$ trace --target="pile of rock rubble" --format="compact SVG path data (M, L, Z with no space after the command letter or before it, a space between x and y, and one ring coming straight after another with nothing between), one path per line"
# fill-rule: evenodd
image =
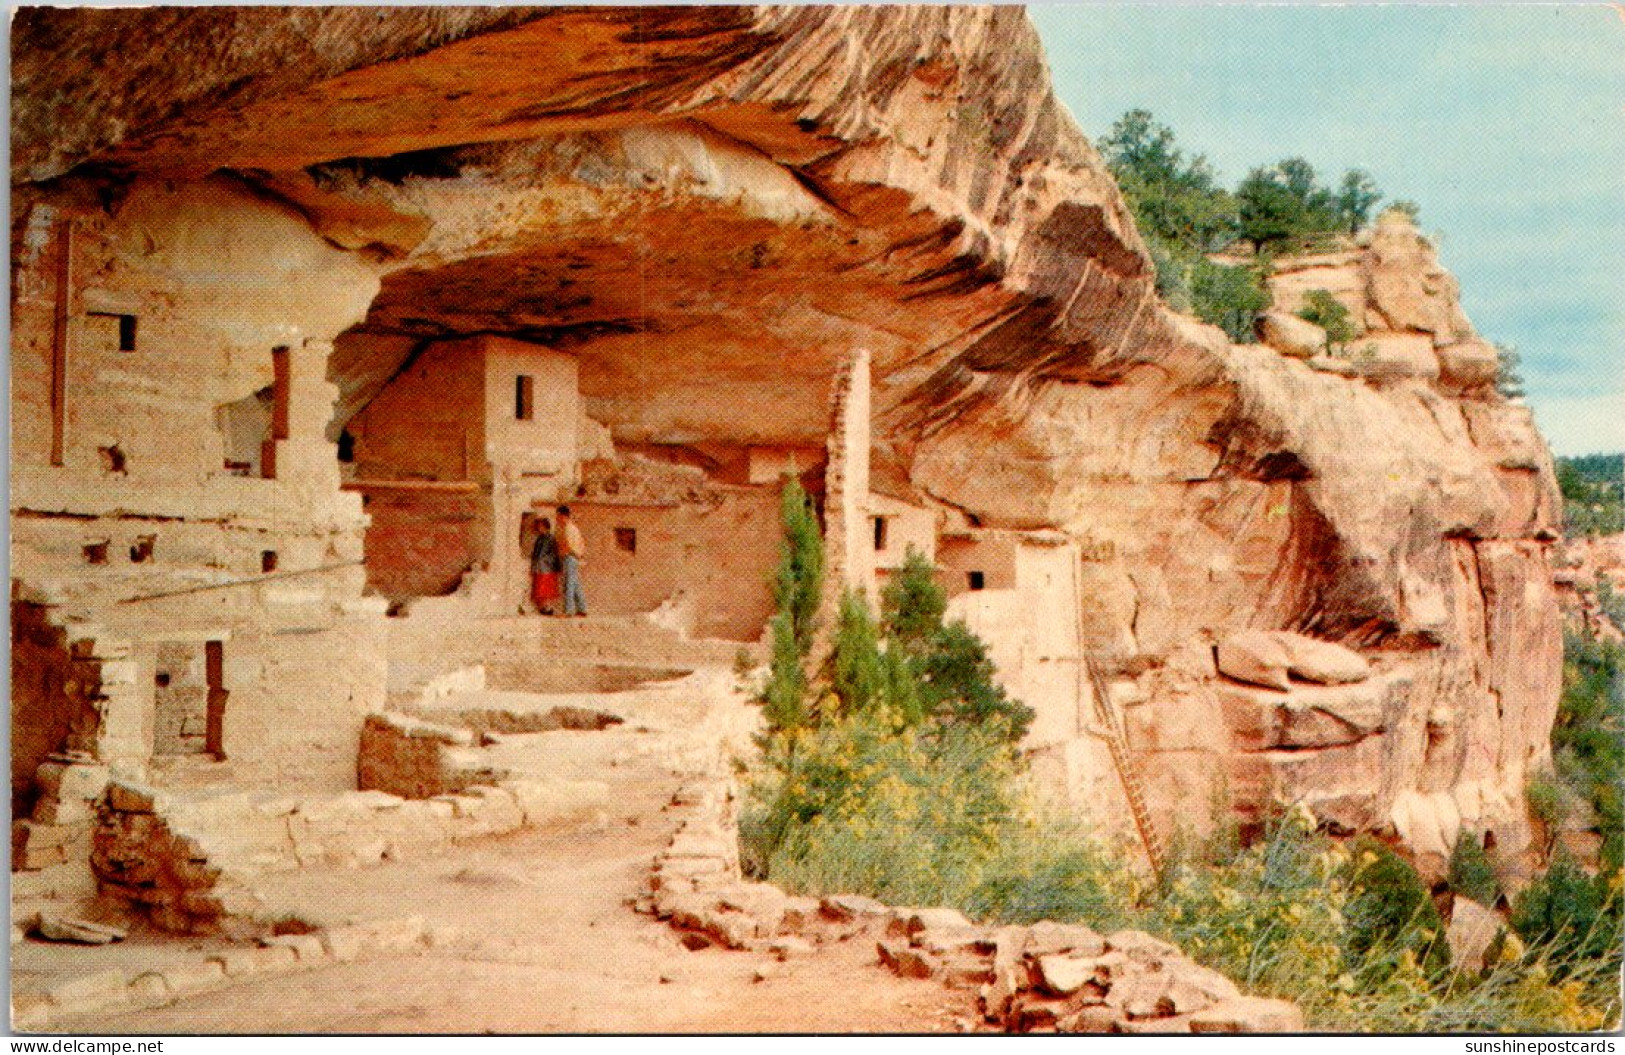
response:
M1246 996L1231 980L1186 958L1175 946L1131 929L1104 936L1085 926L1042 921L1028 926L983 926L948 908L896 908L859 895L793 896L773 885L743 880L732 823L736 801L731 786L711 784L683 789L672 802L690 812L650 873L652 890L635 907L670 923L691 951L715 947L768 954L781 961L815 952L818 946L837 941L874 940L880 963L900 976L939 980L950 987L977 991L986 1023L1007 1032L1139 1033L1280 1033L1304 1030L1302 1014L1291 1002Z

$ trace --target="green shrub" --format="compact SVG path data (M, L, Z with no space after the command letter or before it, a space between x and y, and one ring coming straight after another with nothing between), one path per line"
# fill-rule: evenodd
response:
M1603 615L1620 631L1625 632L1625 594L1615 590L1610 579L1606 577L1599 577L1597 583L1596 598Z
M816 729L792 735L796 743L773 760L775 764L754 784L741 824L742 855L778 883L798 892L860 892L897 904L967 905L984 867L997 856L1001 835L1020 816L1016 761L1007 744L970 729L954 729L929 742L915 729L898 730L883 708L831 721Z
M1233 342L1242 343L1253 341L1258 316L1270 306L1270 298L1260 269L1220 265L1200 257L1191 264L1190 283L1192 310L1200 319L1223 329Z
M1154 271L1156 290L1166 304L1175 311L1189 314L1193 309L1193 298L1191 290L1191 272L1193 265L1193 255L1151 235L1147 235L1146 240Z
M1487 906L1494 906L1500 891L1498 878L1478 836L1464 827L1459 834L1449 862L1447 883L1450 889L1460 896Z
M915 667L921 709L926 718L942 729L959 726L985 730L988 734L1011 744L1019 742L1025 735L1034 717L1034 711L1012 698L995 682L995 667L987 654L985 644L960 620L943 627L934 637L931 649Z
M1625 647L1586 636L1571 635L1565 642L1564 686L1552 732L1553 757L1558 777L1590 807L1603 840L1602 861L1606 869L1617 872L1621 867L1621 834L1625 827L1625 806L1622 802L1620 774L1625 771Z
M1399 965L1397 957L1408 953L1432 978L1449 967L1449 949L1445 939L1445 926L1428 890L1413 867L1384 844L1367 836L1356 841L1350 884L1352 895L1345 910L1349 929L1345 944L1350 968L1370 973L1378 981Z
M781 523L784 535L774 587L774 598L777 610L788 614L796 639L806 651L816 631L816 620L822 589L825 563L821 529L810 499L794 477L787 477L781 496Z
M884 629L891 640L916 653L926 651L931 639L942 627L947 605L946 592L937 581L934 567L912 544L907 550L903 566L890 579L882 592L882 609Z
M1105 932L1142 925L1136 903L1143 892L1141 884L1113 849L1079 827L1075 821L1047 818L1006 826L995 854L983 867L980 878L962 907L971 917L1021 925L1044 920L1085 923Z
M1547 871L1521 892L1515 901L1511 919L1512 928L1527 945L1546 947L1560 977L1567 972L1569 962L1617 957L1621 934L1621 908L1617 874L1591 877L1565 855L1559 854Z
M1556 459L1556 474L1564 505L1565 532L1571 537L1579 537L1616 534L1625 531L1625 456L1614 454Z
M1554 835L1567 815L1569 808L1569 793L1551 770L1544 769L1531 774L1525 784L1525 798L1530 814L1546 831L1548 835Z
M1224 858L1196 856L1170 868L1158 898L1148 908L1147 929L1167 936L1197 961L1227 974L1246 990L1301 1001L1309 993L1328 985L1343 972L1343 904L1348 892L1343 872L1347 856L1316 830L1308 811L1298 809L1270 821L1263 839ZM1228 855L1231 843L1221 838L1217 852Z
M907 717L923 719L939 730L955 726L975 728L1013 744L1023 739L1035 715L1021 702L1012 700L996 680L996 670L982 641L961 621L943 623L947 597L936 581L933 567L911 548L902 567L883 592L883 621L889 636L888 654L895 651L912 684L912 693L894 693L894 710Z
M1298 311L1298 316L1320 327L1326 332L1327 352L1331 354L1344 354L1348 345L1359 333L1352 320L1348 309L1327 290L1317 289L1307 292L1305 306Z
M793 629L793 622L787 613L779 612L770 622L771 642L770 673L761 696L766 720L771 730L788 730L802 727L809 720L806 706L807 684L802 664L803 657Z

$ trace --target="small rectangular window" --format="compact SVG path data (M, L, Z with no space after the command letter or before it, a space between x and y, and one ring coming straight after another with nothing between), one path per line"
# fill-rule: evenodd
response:
M86 563L94 565L103 565L108 563L108 557L110 541L104 540L85 544L82 549L83 556Z
M274 550L265 550L261 552L261 567L262 573L268 573L275 572L278 567L278 553Z
M984 589L985 583L985 577L983 571L971 571L967 573L968 587L972 591L979 591Z
M122 352L135 352L137 345L137 315L94 311L86 313L92 317L116 319L118 331L118 350Z
M878 516L873 518L874 549L878 552L886 550L887 544L887 518Z
M617 547L624 551L635 554L637 547L637 533L635 528L625 527L616 527L614 531L614 536Z
M153 559L156 539L156 535L143 535L137 537L129 550L129 556L132 563L146 563Z
M530 375L517 375L515 390L515 416L517 420L528 421L533 419L534 409L534 378Z

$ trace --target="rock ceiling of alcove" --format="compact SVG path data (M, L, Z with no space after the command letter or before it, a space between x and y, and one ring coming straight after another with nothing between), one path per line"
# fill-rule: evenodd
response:
M434 266L408 267L389 273L365 323L340 340L333 371L344 393L340 419L360 408L422 342L485 333L504 334L571 352L580 359L583 393L593 414L624 439L641 442L821 442L827 423L827 391L832 365L858 346L871 350L881 378L881 406L963 346L967 334L1011 299L989 275L967 276L954 268L950 244L927 217L904 215L894 228L825 223L790 226L741 213L727 204L666 199L595 224L572 225L542 245L484 253Z
M861 344L875 353L882 413L926 380L945 398L973 386L966 367L1030 376L1056 367L1115 320L1141 318L1138 345L1166 341L1157 313L1138 310L1149 275L1111 180L1050 95L1038 41L1018 10L898 8L295 9L234 9L23 12L14 28L13 180L40 181L72 170L194 177L226 169L297 206L337 243L388 257L382 292L365 322L339 343L332 370L343 391L340 422L364 403L426 339L503 332L575 351L591 411L627 438L671 443L721 436L746 442L815 440L823 434L828 376L845 351ZM391 160L480 145L521 144L676 124L755 153L828 207L816 223L764 220L760 209L668 192L653 178L643 201L625 193L597 218L470 241L452 251L424 251L444 217L395 199L379 204L359 177L348 196L305 187L324 165L379 161L387 184ZM974 343L1034 300L1053 305L1008 331L991 351ZM1107 304L1083 325L1048 330L1058 298L1084 311ZM1087 297L1075 277L1088 259L1098 262ZM1005 268L1024 255L1026 272L1010 281Z
M34 181L59 176L81 161L198 175L223 167L289 170L336 158L389 155L458 143L526 138L569 123L609 114L629 116L674 104L773 41L751 31L751 8L156 8L136 10L22 8L13 31L13 179Z

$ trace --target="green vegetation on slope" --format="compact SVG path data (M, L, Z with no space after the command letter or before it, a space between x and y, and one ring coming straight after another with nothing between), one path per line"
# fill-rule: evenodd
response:
M1270 305L1263 281L1271 253L1309 250L1356 230L1368 221L1382 193L1364 170L1347 171L1335 188L1321 185L1312 165L1300 157L1253 169L1233 192L1219 185L1211 167L1204 156L1189 157L1176 145L1174 133L1144 109L1126 112L1098 144L1149 246L1156 267L1159 291L1170 305L1223 328L1236 342L1251 341L1256 315ZM1250 243L1260 258L1256 267L1222 265L1207 259L1240 239Z
M1625 531L1625 454L1610 454L1556 459L1556 473L1564 504L1566 533L1571 537L1610 535Z
M945 601L924 559L915 556L889 586L878 623L855 597L843 603L832 659L817 681L829 687L816 705L802 699L784 710L804 717L793 725L772 720L741 823L741 855L750 874L804 893L862 892L896 904L942 904L989 922L1077 921L1106 931L1132 926L1166 938L1252 992L1295 1000L1314 1029L1384 1032L1566 1032L1602 1029L1618 1023L1621 875L1617 860L1621 650L1573 641L1554 748L1562 794L1587 805L1613 842L1596 877L1561 858L1516 898L1508 926L1483 964L1452 964L1434 895L1447 892L1489 904L1499 895L1493 858L1475 832L1464 831L1452 859L1447 890L1429 890L1411 866L1378 840L1335 840L1302 807L1283 811L1250 846L1232 828L1178 854L1156 881L1132 865L1127 850L1036 807L1016 745L1032 713L997 690L984 647L960 624L944 623ZM806 551L817 539L805 531L799 497L785 505L789 533L779 599L809 596L806 569L823 566ZM813 692L798 675L781 680Z

